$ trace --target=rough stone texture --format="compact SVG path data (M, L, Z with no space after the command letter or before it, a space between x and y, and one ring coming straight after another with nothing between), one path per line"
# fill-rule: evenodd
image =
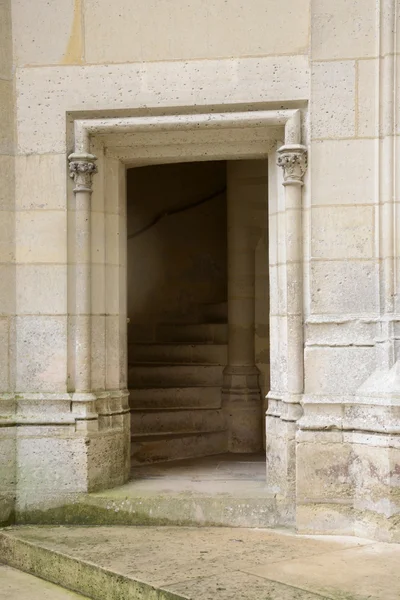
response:
M2 488L6 508L2 520L11 518L14 494L20 507L28 500L39 509L46 495L53 508L71 500L70 494L125 483L129 469L129 422L127 398L126 167L183 161L268 159L269 291L265 283L265 263L256 296L256 311L263 313L262 330L256 331L257 344L267 336L263 296L270 294L270 375L267 423L267 487L276 493L282 522L296 524L306 531L357 532L392 541L399 539L398 410L400 391L398 216L399 52L398 3L389 0L287 1L283 9L277 0L224 3L153 3L58 0L51 2L0 1L0 212L0 428ZM226 345L226 328L217 325L189 331ZM67 177L67 154L75 150L73 180ZM264 366L262 384L267 392L267 363L257 348L259 364ZM142 117L140 132L122 119ZM111 116L116 120L101 127L94 120ZM296 508L296 488L304 498ZM265 249L257 249L258 265Z
M300 536L270 531L223 528L204 529L176 528L134 528L120 527L64 528L31 527L7 530L0 533L0 557L5 563L87 595L96 600L116 600L120 598L178 599L190 598L202 600L240 598L282 600L340 600L344 598L362 600L397 600L400 590L398 567L400 548L398 544L377 543L352 537Z
M15 143L14 115L15 111L13 59L11 0L1 0L0 5L0 180L0 240L0 364L0 523L12 522L15 510L16 480L16 432L13 426L13 415L15 408L13 397L15 372L14 370L15 332L15 259L16 255L15 240L15 169L14 165Z

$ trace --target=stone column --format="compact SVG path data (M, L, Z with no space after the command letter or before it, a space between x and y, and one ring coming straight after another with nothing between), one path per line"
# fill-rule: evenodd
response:
M280 373L278 381L274 375L274 384L278 389L272 388L268 395L268 408L266 418L267 451L266 456L266 476L267 490L276 495L280 522L293 526L295 517L296 483L296 440L297 420L301 417L302 411L301 401L304 387L303 303L302 236L302 192L303 178L306 168L306 148L298 144L280 146L277 153L277 165L283 169L284 203L284 215L280 213L278 236L285 239L285 244L277 244L274 261L280 265L271 283L281 289L270 290L276 298L274 312L279 313L278 317L274 315L274 338L270 343L279 346L274 348L274 364L279 363Z
M70 175L75 184L74 191L76 204L75 209L75 225L76 229L75 258L75 355L74 391L76 395L91 393L91 210L92 176L98 171L95 164L96 156L89 154L70 154L69 159Z
M307 164L306 148L300 144L282 146L278 151L277 163L283 170L285 193L286 256L286 291L287 305L286 310L288 338L287 343L287 384L286 395L283 400L288 404L299 404L304 387L304 353L303 330L303 307L302 234L302 193L303 179ZM297 420L301 414L301 409L286 407L286 413L290 420Z
M228 436L228 451L237 453L241 452L248 453L262 450L263 423L261 394L259 384L259 372L255 364L255 249L259 235L259 228L256 215L252 206L252 194L257 181L252 175L251 169L253 161L230 161L227 167L228 259L228 364L224 371L222 397L227 420Z

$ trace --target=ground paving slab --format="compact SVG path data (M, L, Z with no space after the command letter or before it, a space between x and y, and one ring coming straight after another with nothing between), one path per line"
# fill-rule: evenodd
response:
M0 565L0 600L85 600L84 596L68 590L49 582L21 571L4 565Z
M171 600L186 599L201 600L241 598L252 600L400 600L400 545L373 541L354 537L322 536L299 536L287 531L235 528L131 527L23 526L3 529L0 533L0 562L35 575L95 600Z

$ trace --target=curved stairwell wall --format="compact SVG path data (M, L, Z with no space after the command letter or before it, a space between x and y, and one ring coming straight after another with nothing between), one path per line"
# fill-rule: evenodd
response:
M134 235L165 211L185 206L214 194L225 187L225 162L203 162L132 169L128 173L128 252L129 378L132 430L132 465L215 454L226 451L226 434L221 402L222 372L227 360L226 249L226 196L222 194L203 204L163 219L139 235Z

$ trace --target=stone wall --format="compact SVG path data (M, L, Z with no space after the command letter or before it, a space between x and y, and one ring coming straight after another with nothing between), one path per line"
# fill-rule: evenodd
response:
M393 235L398 223L398 194L394 182L396 164L394 160L399 131L395 52L400 48L395 23L399 18L399 5L394 1L315 2L313 6L310 54L312 71L310 103L310 204L303 206L306 231L305 274L307 283L306 312L304 415L300 420L297 435L297 526L302 531L347 532L399 541L399 431L398 410L400 383L396 362L400 359L394 328L398 318L396 277L398 244Z
M14 154L15 150L14 123L14 81L12 47L11 12L11 0L1 0L0 5L0 36L1 40L0 55L0 219L0 276L1 280L0 293L0 490L0 523L9 521L13 518L16 480L16 430L13 426L15 406L13 397L14 381L15 321L14 317L16 300L15 295L15 193Z
M123 139L105 152L102 134L94 139L90 148L98 156L99 174L94 179L91 255L100 257L92 271L120 273L116 295L93 293L93 399L75 399L81 419L71 417L71 374L74 368L75 248L73 183L68 186L67 155L75 148L74 121L76 118L298 108L302 111L302 142L308 146L309 164L302 194L302 209L291 206L292 191L285 189L270 160L271 387L267 435L268 484L282 501L282 522L296 523L301 532L358 533L390 540L399 539L398 3L395 0L290 0L182 4L178 2L143 3L101 0L11 3L15 72L11 71L10 50L2 53L1 95L12 98L12 73L15 73L15 139L13 138L12 102L5 102L0 167L7 174L2 178L3 230L12 237L15 226L17 271L14 295L10 252L3 243L1 406L9 424L9 392L16 391L18 419L41 428L19 427L18 495L42 503L43 472L49 481L43 496L61 502L60 489L71 494L126 479L126 462L112 468L119 448L124 447L124 427L105 427L113 443L97 432L89 433L91 422L111 423L114 412L100 394L112 388L124 390L124 255L103 237L123 236L124 209L115 192L123 196ZM224 147L227 155L234 138L238 157L255 158L265 139L244 131L213 141L196 136L196 153L215 157ZM170 162L187 151L177 133L166 131L156 140ZM9 33L10 6L5 0L0 5L2 27ZM15 349L8 364L9 341L14 339L8 316L16 313ZM141 161L154 152L143 133ZM12 428L2 428L2 437L12 447ZM87 447L103 458L95 467ZM79 279L87 263L80 262L75 275ZM13 473L11 452L6 473Z

